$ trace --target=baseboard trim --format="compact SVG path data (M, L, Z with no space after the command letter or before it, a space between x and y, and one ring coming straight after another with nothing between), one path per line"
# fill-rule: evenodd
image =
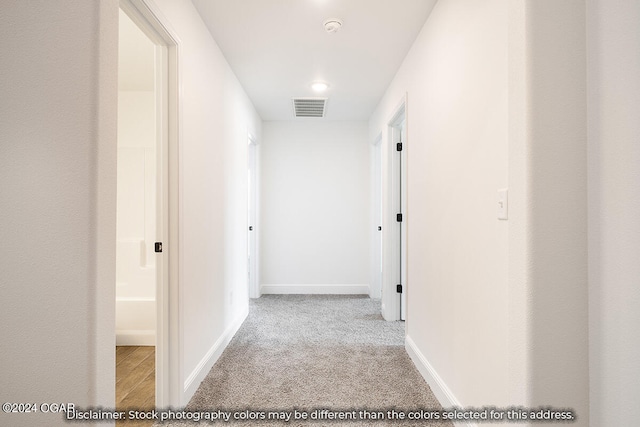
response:
M330 285L315 285L276 285L271 284L267 285L260 285L261 294L337 294L360 295L369 295L370 291L369 285L338 285L334 284Z
M405 348L417 369L428 384L439 402L444 408L457 407L463 407L451 390L437 372L418 348L408 334L405 339ZM477 427L476 424L463 421L457 421L453 423L457 427Z
M195 393L199 386L211 369L240 327L248 316L248 306L237 319L231 323L222 335L213 345L190 374L185 380L181 405L186 405Z
M156 335L154 330L116 330L116 346L156 346Z

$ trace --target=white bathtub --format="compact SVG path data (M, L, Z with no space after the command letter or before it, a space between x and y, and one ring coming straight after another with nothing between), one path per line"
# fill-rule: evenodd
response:
M153 258L147 260L145 241L138 239L118 239L116 257L116 345L155 345L156 315L155 286L155 265Z
M156 344L156 301L152 298L116 298L116 345L131 346L151 346Z

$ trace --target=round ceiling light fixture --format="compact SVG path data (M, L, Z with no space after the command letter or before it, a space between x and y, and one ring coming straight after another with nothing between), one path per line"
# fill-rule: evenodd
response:
M327 83L323 82L315 82L311 84L311 88L316 92L323 92L327 90L329 86Z
M332 18L325 20L323 26L324 24L325 31L328 33L335 33L342 27L343 23L343 21L339 19L335 18Z

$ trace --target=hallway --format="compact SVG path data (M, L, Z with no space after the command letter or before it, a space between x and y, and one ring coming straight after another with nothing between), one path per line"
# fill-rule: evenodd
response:
M573 427L635 426L640 418L640 2L637 0L5 0L0 7L0 424L18 427L61 425L62 413L39 409L37 413L22 411L27 403L86 409L116 407L116 317L119 94L118 29L120 7L138 24L149 24L168 108L156 110L167 156L162 156L162 227L149 254L162 263L162 286L156 292L156 403L158 408L184 408L194 397L198 405L387 405L375 395L399 378L382 379L388 369L398 369L400 352L405 350L442 407L553 407L571 409L579 417ZM314 344L314 333L336 332L340 336L344 323L330 323L321 331L305 324L284 307L287 322L272 323L294 341L266 338L254 342L268 356L287 361L261 364L234 339L250 311L249 296L276 293L368 293L393 312L386 299L398 300L397 289L408 294L404 349L397 345L371 347L369 340L353 351ZM249 141L257 146L257 223L250 225L248 209ZM324 104L323 117L299 117L294 102L311 98ZM257 263L251 295L248 280L248 233L253 226ZM407 212L395 210L392 171L401 164L406 188L395 186ZM389 238L395 227L406 231L403 247L392 249ZM211 382L229 385L224 395L197 392ZM370 351L397 362L374 370ZM406 271L386 267L398 252L406 256ZM210 370L232 358L243 363L242 369ZM405 112L402 141L392 139L399 114ZM334 17L344 23L338 33L322 25ZM376 382L349 380L346 368L355 369L357 379L376 376ZM310 350L316 364L291 356ZM343 356L319 370L335 353ZM315 83L325 83L325 92L316 93ZM405 43L395 43L391 36L403 36Z
M311 416L323 416L314 410L331 409L333 416L354 416L343 423L350 426L392 425L396 426L415 425L415 421L407 424L400 421L375 418L380 410L387 419L387 411L393 408L397 411L434 410L442 409L430 389L409 358L404 348L404 322L385 322L380 314L379 301L364 296L334 295L265 295L259 299L251 300L248 318L207 376L187 406L187 411L226 411L236 414L268 414L271 410L286 415L296 410L300 413L306 412ZM260 422L264 426L292 424L284 419L277 421ZM255 421L232 421L235 425L254 425ZM190 425L170 422L157 424L175 426ZM340 421L331 420L331 425L340 426ZM308 421L309 425L319 425L317 420ZM420 425L431 425L423 421ZM441 422L438 426L449 425Z

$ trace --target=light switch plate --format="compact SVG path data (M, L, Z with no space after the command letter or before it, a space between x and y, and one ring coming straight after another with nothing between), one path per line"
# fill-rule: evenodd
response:
M498 219L503 220L508 220L508 189L502 189L498 191L498 199L497 203L498 209Z

